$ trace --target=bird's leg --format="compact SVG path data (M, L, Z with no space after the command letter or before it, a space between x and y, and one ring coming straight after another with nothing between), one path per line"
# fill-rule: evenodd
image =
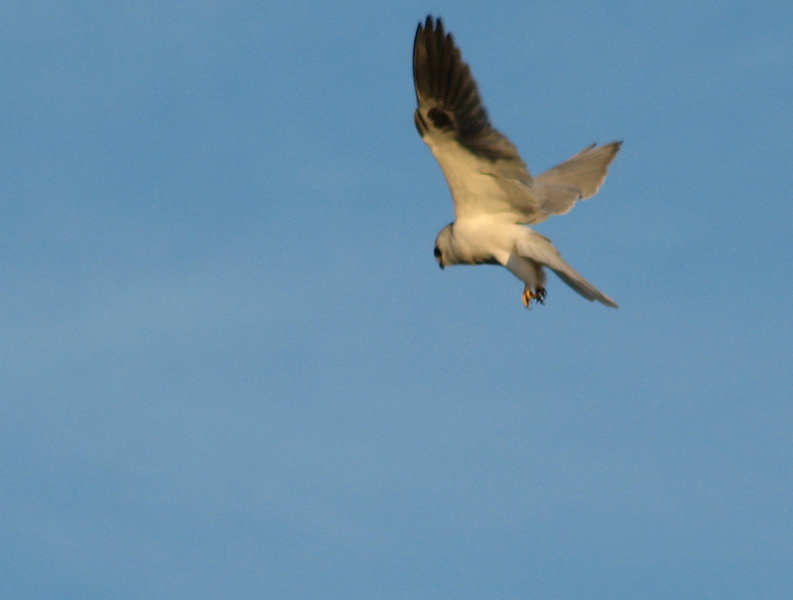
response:
M522 302L526 308L530 308L530 304L532 300L539 304L544 304L547 293L544 287L538 285L534 290L527 284L524 288L522 296Z

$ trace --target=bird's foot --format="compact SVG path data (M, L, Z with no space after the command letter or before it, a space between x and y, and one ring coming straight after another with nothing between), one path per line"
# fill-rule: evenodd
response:
M539 304L544 304L547 293L544 287L538 285L533 291L529 285L526 285L522 295L522 302L527 309L529 308L532 300Z

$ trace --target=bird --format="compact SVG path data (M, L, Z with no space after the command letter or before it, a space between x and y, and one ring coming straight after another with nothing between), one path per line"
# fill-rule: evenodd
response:
M594 196L604 182L608 168L621 148L621 140L600 146L592 144L550 170L533 178L512 141L492 127L480 97L477 85L451 34L445 32L441 17L434 20L431 15L417 27L413 49L413 72L417 106L414 115L415 127L439 164L452 195L455 220L441 229L435 241L434 254L439 266L492 264L503 266L525 284L521 297L523 305L544 304L547 297L545 266L585 299L617 309L616 302L589 283L565 261L549 239L527 226L544 222L549 216L567 214L577 202Z

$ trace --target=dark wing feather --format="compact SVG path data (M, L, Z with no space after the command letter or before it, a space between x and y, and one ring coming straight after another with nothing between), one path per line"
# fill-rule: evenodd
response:
M414 42L413 69L418 108L415 113L416 126L423 138L432 128L445 133L454 132L456 141L462 146L477 156L493 161L501 160L516 161L525 170L525 164L521 159L515 146L503 135L492 127L479 96L476 84L471 75L468 65L464 63L451 35L445 33L441 19L434 21L428 16L425 23L418 26Z

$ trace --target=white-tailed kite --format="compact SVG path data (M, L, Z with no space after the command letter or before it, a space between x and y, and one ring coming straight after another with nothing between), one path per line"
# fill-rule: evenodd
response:
M589 283L563 260L549 239L524 226L542 222L550 216L567 213L577 201L594 196L604 181L608 167L620 149L621 141L597 147L594 143L559 165L533 178L512 142L491 126L468 66L464 63L451 35L445 33L441 20L428 16L425 23L419 24L414 41L413 70L418 107L414 114L415 126L442 169L452 194L456 220L442 229L435 242L434 254L441 268L456 264L496 264L504 266L526 284L521 299L528 309L532 300L543 304L546 295L544 266L550 268L567 284L586 299L617 308L616 303Z

